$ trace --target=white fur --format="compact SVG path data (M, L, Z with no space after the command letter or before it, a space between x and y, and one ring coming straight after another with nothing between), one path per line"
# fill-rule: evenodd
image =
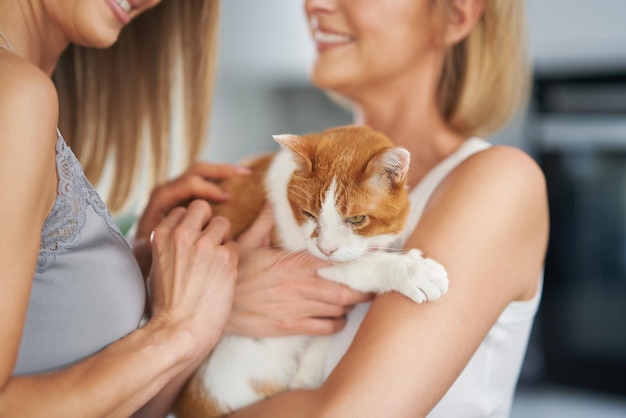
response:
M420 250L411 250L406 253L368 252L371 247L389 248L398 236L390 235L366 238L353 233L350 226L340 215L335 206L336 181L333 181L325 196L317 221L320 229L317 239L312 239L311 235L317 225L314 220L307 221L302 227L297 224L287 198L287 185L296 165L289 150L283 148L275 158L266 177L267 196L273 206L279 236L287 249L294 251L306 250L320 258L340 262L330 267L320 270L320 275L362 291L382 293L390 291L398 291L418 303L439 299L447 290L447 275L443 267L432 260L423 258ZM233 411L263 398L253 391L250 382L254 381L291 388L313 388L319 386L323 379L323 369L329 345L329 337L297 337L254 339L226 335L217 345L204 371L204 382L209 391L224 411ZM327 250L337 248L328 257L319 248Z
M296 167L296 164L292 157L291 153L285 150L281 150L275 157L268 171L265 184L268 195L268 200L272 203L275 217L277 221L277 229L279 237L284 247L290 250L297 251L305 248L305 243L304 238L295 220L288 201L287 192L287 185Z

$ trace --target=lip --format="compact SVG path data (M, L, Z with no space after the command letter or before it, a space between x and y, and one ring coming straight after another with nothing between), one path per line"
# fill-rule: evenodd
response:
M341 32L320 25L312 26L312 35L313 39L316 44L318 52L323 52L328 50L342 47L347 45L351 43L355 38L349 34ZM318 33L320 33L330 37L336 37L333 40L325 41L323 39L319 39ZM337 37L341 38L345 38L345 40L340 40L336 39Z
M123 26L127 24L131 21L129 14L124 11L115 0L106 0L107 4L109 5L117 19L118 19ZM129 2L135 7L134 3L138 2L135 0Z

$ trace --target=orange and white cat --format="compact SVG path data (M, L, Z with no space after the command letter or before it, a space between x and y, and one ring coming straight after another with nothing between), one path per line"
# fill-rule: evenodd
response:
M234 197L227 204L215 205L214 212L228 217L232 223L232 235L236 236L251 224L267 199L272 204L275 216L275 241L290 251L306 251L319 258L330 261L333 266L319 270L319 275L362 291L379 293L396 291L419 303L438 299L447 291L448 279L444 268L433 260L425 258L417 248L402 253L393 244L403 232L409 210L409 200L405 179L411 156L406 149L394 146L385 135L363 126L346 126L304 136L288 135L273 136L282 147L279 152L256 159L250 165L255 174L228 180L221 186ZM186 386L177 401L176 414L177 418L217 417L284 390L317 387L322 383L329 337L298 336L260 339L230 335L223 337L204 364Z

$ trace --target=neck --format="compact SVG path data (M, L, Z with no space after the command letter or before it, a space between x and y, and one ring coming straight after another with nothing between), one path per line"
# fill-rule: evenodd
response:
M28 0L15 1L11 0L0 0L0 9L2 13L0 17L0 29L12 46L15 53L31 62L51 76L61 54L69 44L62 32L54 25L42 3Z
M448 126L440 112L437 102L437 71L430 76L420 73L420 77L416 77L412 79L397 80L394 86L381 87L377 89L362 89L370 94L362 94L355 98L355 111L356 123L368 125L390 137L395 145L404 147L411 152L411 161L408 177L408 183L411 188L418 183L429 170L459 147L465 138L456 133Z

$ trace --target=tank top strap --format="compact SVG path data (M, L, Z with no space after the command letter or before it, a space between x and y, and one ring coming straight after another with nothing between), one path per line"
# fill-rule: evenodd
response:
M410 191L409 195L411 206L411 210L408 221L401 239L401 245L403 245L408 236L415 228L421 217L423 211L431 196L438 186L447 176L452 171L467 158L481 151L490 147L490 143L478 137L472 137L467 140L451 154L445 158L426 174L420 183L419 183Z

